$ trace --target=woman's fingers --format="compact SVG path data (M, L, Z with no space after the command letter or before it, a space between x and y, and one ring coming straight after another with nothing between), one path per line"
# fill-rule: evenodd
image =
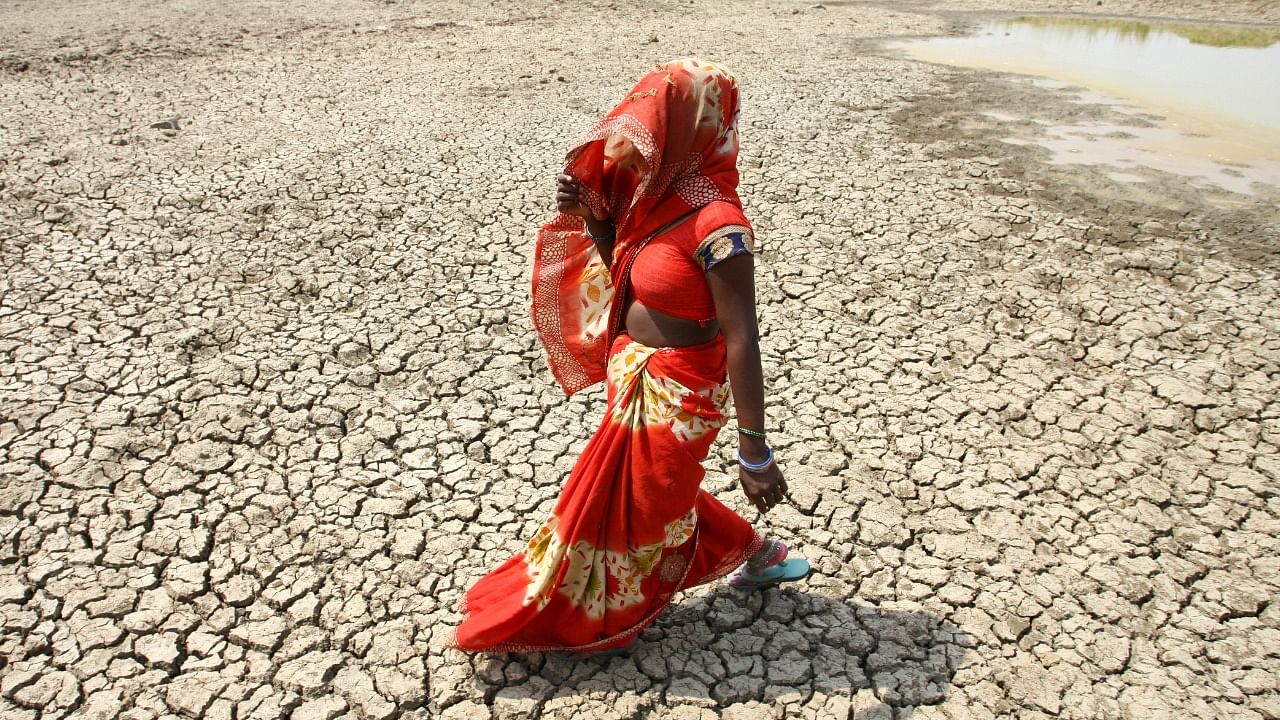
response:
M780 470L775 466L761 475L753 475L740 468L740 476L743 489L750 503L763 514L785 501L787 492L787 484Z
M580 214L584 206L579 196L576 193L558 192L556 198L557 207L559 211L574 214Z
M739 468L739 477L742 488L750 504L760 512L765 513L771 508L768 483L750 474L744 468Z
M571 177L565 174L557 176L557 191L556 195L557 209L561 212L582 216L586 209L581 197L580 189L576 181Z

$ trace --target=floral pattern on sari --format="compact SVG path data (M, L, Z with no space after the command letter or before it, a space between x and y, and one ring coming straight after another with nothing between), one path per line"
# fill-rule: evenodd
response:
M597 548L585 540L566 545L556 531L560 519L555 514L537 530L524 551L525 564L529 578L523 601L523 605L536 605L539 610L545 608L556 590L574 605L581 608L588 617L599 618L606 610L623 610L643 603L645 599L641 583L652 574L662 560L665 551L682 546L692 538L697 525L697 508L691 508L685 515L667 524L661 541L628 549L624 552Z
M667 425L681 442L690 442L724 426L726 418L718 409L726 406L729 396L729 385L727 381L700 391L691 390L673 379L654 375L644 372L647 361L659 349L632 342L609 359L608 375L610 383L635 396L628 401L614 403L611 414L612 420L626 427L637 428L653 425Z
M549 518L533 533L525 548L472 586L461 605L465 616L450 644L464 649L501 651L600 650L626 645L656 618L677 592L722 576L760 547L761 540L749 523L699 487L705 472L701 465L724 418L726 395L724 338L685 348L651 348L623 334L610 347L608 406L600 425L578 459Z
M580 286L581 310L581 322L584 336L594 338L603 336L607 333L612 300L614 293L609 271L597 253L583 269Z
M523 604L527 606L536 603L539 610L543 609L549 601L557 582L556 571L564 561L567 549L557 533L556 528L559 522L559 517L553 514L550 519L541 525L527 545L523 554L529 578L524 597Z

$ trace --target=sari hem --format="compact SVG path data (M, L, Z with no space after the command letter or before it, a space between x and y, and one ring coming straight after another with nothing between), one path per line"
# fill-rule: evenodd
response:
M589 652L606 650L628 638L632 639L652 624L663 611L676 599L674 593L642 620L631 627L610 637L586 644L574 646L534 645L519 643L501 643L481 648L463 648L457 642L456 628L451 630L444 644L445 648L474 653L523 653L546 652ZM724 558L713 570L689 585L684 585L688 572L687 565L678 592L683 592L724 577L761 549L766 538L757 531L752 541L738 554ZM468 614L467 599L465 593L458 604L458 610L465 620ZM697 553L697 537L689 542L695 543L692 555Z

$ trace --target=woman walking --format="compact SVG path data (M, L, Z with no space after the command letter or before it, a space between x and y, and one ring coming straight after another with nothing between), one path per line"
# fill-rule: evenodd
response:
M729 583L746 591L806 576L809 567L802 559L787 559L787 546L759 535L748 522L701 489L702 462L725 421L730 386L736 411L741 487L762 514L783 500L787 485L766 442L764 398L753 287L752 230L737 195L738 87L725 68L690 57L659 66L570 151L557 185L558 214L537 236L532 315L555 378L569 394L607 379L606 415L571 472L554 511L521 552L477 582L464 598L464 618L451 645L467 650L596 652L627 647L678 592L736 571Z

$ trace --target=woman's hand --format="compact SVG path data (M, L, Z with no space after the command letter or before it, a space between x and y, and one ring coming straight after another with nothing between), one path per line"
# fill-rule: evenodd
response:
M766 469L758 473L751 473L739 465L739 480L744 492L748 499L762 514L766 513L781 502L785 497L787 487L785 479L778 465L775 461Z
M598 217L583 200L578 182L568 174L562 174L557 177L557 208L562 213L583 218L587 233L595 245L606 267L612 267L612 249L615 233L612 222L605 217Z
M605 219L595 215L582 198L580 186L574 178L566 174L562 174L557 177L557 191L556 198L558 211L570 215L579 217L589 221L594 220L599 221Z

